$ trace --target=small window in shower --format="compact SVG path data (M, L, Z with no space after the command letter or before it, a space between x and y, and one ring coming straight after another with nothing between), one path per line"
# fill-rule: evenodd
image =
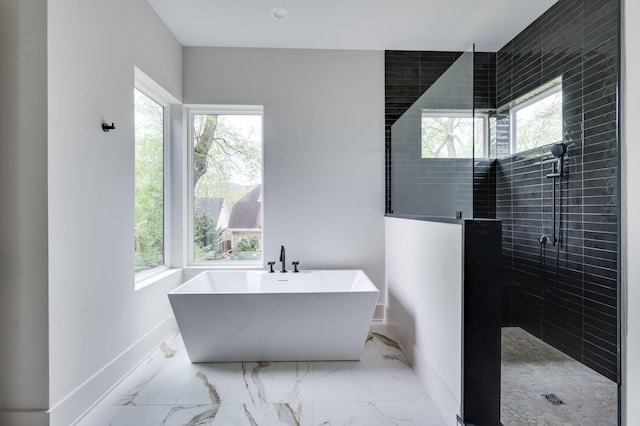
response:
M233 264L262 265L262 211L263 193L262 130L263 106L213 106L189 110L190 166L190 189L191 245L190 256L192 264Z
M520 152L557 142L563 141L563 107L562 103L563 95L561 84L557 84L552 87L541 92L529 94L521 101L511 108L510 113L512 149L513 153Z
M483 113L476 113L475 116L468 111L434 110L423 110L422 115L421 138L421 158L483 158L487 157L488 131L488 115Z

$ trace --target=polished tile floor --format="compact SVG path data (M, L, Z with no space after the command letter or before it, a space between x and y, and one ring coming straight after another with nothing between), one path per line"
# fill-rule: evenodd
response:
M437 408L429 397L398 346L382 323L373 323L360 361L314 362L209 363L191 364L179 333L168 339L75 424L83 426L119 425L132 426L155 425L237 425L260 426L284 425L289 426L352 425L372 426L383 425L400 425L433 426L446 424Z
M524 426L528 425L543 426L617 426L617 384L580 363L521 329L516 327L507 327L502 330L501 422L506 426ZM543 395L554 394L565 403L561 405L553 405Z

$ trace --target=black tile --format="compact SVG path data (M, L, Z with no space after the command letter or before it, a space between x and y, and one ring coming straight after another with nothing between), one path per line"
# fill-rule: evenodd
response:
M474 211L478 217L495 217L502 220L503 271L505 280L522 285L505 297L503 308L503 324L517 324L533 334L544 339L599 372L615 379L617 366L618 232L619 219L617 105L619 57L619 2L615 0L561 0L496 53L476 55L474 105L483 107L505 105L543 83L561 75L563 80L563 135L573 143L568 155L568 174L563 185L563 249L561 253L560 286L554 294L545 294L539 282L548 272L541 271L538 238L541 233L551 234L551 199L552 183L544 177L551 167L538 164L549 147L532 150L499 160L490 167L478 166L473 177ZM386 64L386 115L388 124L406 108L409 99L417 96L428 86L427 82L443 71L443 62L455 60L456 52L385 52ZM509 145L509 114L499 113L492 127L492 151ZM430 185L445 185L442 179L456 180L432 164ZM556 267L551 245L547 254L547 266ZM463 195L471 192L469 180L466 187L453 186Z

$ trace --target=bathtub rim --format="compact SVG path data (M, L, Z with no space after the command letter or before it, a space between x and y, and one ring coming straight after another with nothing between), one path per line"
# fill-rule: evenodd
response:
M290 271L285 274L278 272L271 273L265 270L241 269L234 270L204 270L182 284L168 292L168 296L189 295L273 295L296 294L336 294L359 293L376 293L380 296L380 291L374 283L362 269L322 269L302 270L298 273L294 273ZM309 273L331 273L334 272L354 272L353 281L349 284L353 286L353 282L366 280L364 284L357 284L363 287L353 288L350 287L343 290L328 290L316 289L308 291L244 291L186 291L184 287L193 286L196 280L201 280L203 274L218 274L222 275L231 274L235 275L248 274L266 276L289 276L294 275L296 278Z

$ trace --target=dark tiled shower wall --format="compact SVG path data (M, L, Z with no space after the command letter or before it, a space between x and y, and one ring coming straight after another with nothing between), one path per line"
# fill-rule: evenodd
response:
M551 237L551 180L546 178L550 164L540 164L540 158L548 150L534 150L494 162L478 162L474 169L474 216L502 219L505 287L503 306L503 324L520 326L613 380L617 380L618 301L618 166L617 107L619 28L619 0L560 0L557 4L498 52L476 55L476 79L475 104L478 108L502 106L562 74L563 80L564 134L572 144L568 154L568 178L563 187L565 202L565 244L560 261L558 291L547 295L542 286L554 287L556 278L555 258L552 245L547 244L546 269L541 269L539 238L543 233ZM386 84L387 168L390 160L390 126L461 54L456 52L414 52L386 51L385 56ZM496 138L491 151L501 158L509 144L508 114L497 113L491 129ZM387 213L391 194L387 192ZM387 191L391 187L387 174Z
M391 139L391 127L403 113L459 58L462 52L424 51L385 51L385 112L386 134L386 212L391 213L390 183ZM496 82L495 77L496 53L477 52L474 56L474 108L486 110L495 108L496 99ZM490 161L475 165L473 182L474 194L474 216L478 218L495 218L495 188L495 163ZM466 186L466 182L460 182L450 175L456 170L446 167L435 167L423 177L425 182L450 182L458 188L472 186ZM440 191L453 192L451 187L441 186ZM475 193L482 194L476 201ZM437 159L433 159L434 164L439 164Z
M473 173L473 206L474 218L479 219L496 219L496 193L497 165L496 160L490 159L481 159L475 161Z
M563 79L563 114L565 139L569 141L567 182L563 185L564 207L564 229L557 291L549 295L542 287L554 288L556 279L556 262L553 245L547 244L546 269L542 270L539 238L544 233L551 238L552 228L551 204L552 180L545 177L552 164L540 164L541 156L547 154L549 149L533 150L498 161L496 217L503 221L503 268L506 281L520 286L515 290L506 288L503 309L504 324L516 324L602 374L617 381L618 323L618 165L617 110L619 19L619 0L561 0L497 53L496 65L497 89L497 107L504 105L560 75ZM509 136L498 130L498 146ZM503 116L498 122L498 128L505 123Z

